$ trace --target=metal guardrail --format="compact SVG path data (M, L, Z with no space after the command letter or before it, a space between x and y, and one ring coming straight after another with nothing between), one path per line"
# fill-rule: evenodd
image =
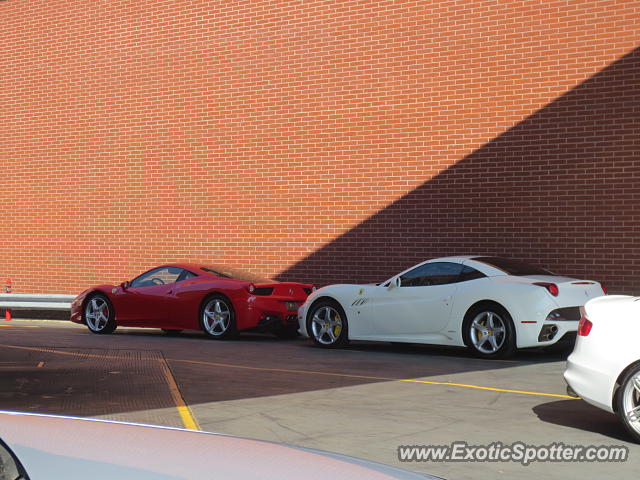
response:
M27 294L5 293L0 295L0 308L7 309L44 310L71 310L71 303L76 295L50 294Z

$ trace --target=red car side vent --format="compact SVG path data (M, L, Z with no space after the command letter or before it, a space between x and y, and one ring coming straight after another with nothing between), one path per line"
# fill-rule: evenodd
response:
M266 296L267 296L272 294L274 289L273 287L255 287L254 292L253 290L253 295Z
M533 284L539 286L546 288L549 293L554 296L558 296L559 292L559 289L557 285L552 283L541 282L537 282Z

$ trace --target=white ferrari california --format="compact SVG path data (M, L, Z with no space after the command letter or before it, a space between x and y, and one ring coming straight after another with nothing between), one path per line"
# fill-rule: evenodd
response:
M617 414L636 441L640 442L640 345L637 340L640 336L640 297L622 296L609 296L592 300L585 305L578 332L578 336L573 353L569 356L564 376L568 384L568 393L573 396L579 396L587 402L599 408Z
M503 358L512 354L517 348L548 347L555 344L573 347L580 317L579 307L592 298L606 294L601 284L594 281L558 276L545 269L507 258L472 256L433 259L419 264L379 284L341 284L324 287L312 293L298 311L299 331L322 347L340 347L350 340L364 340L466 346L479 356L487 358Z

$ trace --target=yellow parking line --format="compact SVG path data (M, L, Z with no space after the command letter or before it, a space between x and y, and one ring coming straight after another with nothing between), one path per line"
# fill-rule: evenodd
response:
M4 327L23 328L40 328L39 326L27 325L14 325L4 324L0 324L0 327Z
M508 393L523 395L573 399L575 398L567 395L550 393L498 388L448 382L427 381L423 380L383 377L325 372L302 370L256 367L228 364L224 363L210 362L176 359L169 359L170 361L203 365L220 367L279 373L289 373L311 375L340 377L344 378L361 379L379 381L399 381L401 382L455 387Z
M185 428L191 430L201 430L191 411L186 403L172 374L168 364L164 358L141 357L139 360L150 360L159 362L160 366L176 408L183 423ZM123 358L115 356L94 354L89 354L73 352L69 352L48 348L29 347L0 344L0 347L14 349L52 353L61 355L124 360ZM44 366L44 362L39 362L38 367Z
M493 387L489 387L466 384L462 384L450 382L443 382L427 381L411 379L403 379L398 381L434 385L449 386L472 389L501 392L504 393L510 393L524 395L542 396L560 398L573 399L575 398L563 394L559 394L536 392L506 389Z
M75 325L82 326L82 325L73 323L68 320L41 319L14 318L10 322L23 323L40 323L47 324L62 323Z
M187 404L186 404L168 364L164 358L159 360L161 368L175 404L181 418L186 429L195 430L200 430L199 426Z
M35 347L29 347L12 345L0 344L0 347L13 349L51 353L70 356L81 357L101 358L106 359L117 359L122 360L122 357L105 355L93 354L82 353L74 352L68 352L45 347L41 348ZM158 360L153 358L140 358L143 360Z

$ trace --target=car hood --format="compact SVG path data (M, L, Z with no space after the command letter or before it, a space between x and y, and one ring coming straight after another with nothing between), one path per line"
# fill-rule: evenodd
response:
M0 411L0 436L14 452L24 467L31 480L84 480L88 478L95 480L109 479L164 480L219 478L244 480L265 479L363 479L374 480L435 478L351 457L279 444L224 435L162 427L87 419Z

